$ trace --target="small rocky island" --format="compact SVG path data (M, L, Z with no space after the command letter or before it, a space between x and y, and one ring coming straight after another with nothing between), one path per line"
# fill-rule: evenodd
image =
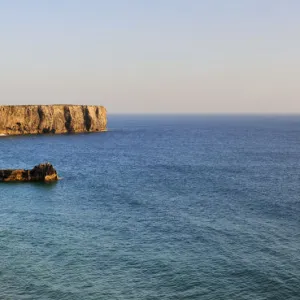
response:
M10 106L0 106L0 136L35 134L54 134L73 133L96 132L105 131L107 123L106 110L103 106L75 105L14 105Z
M43 163L36 166L31 170L17 169L12 169L0 170L0 182L39 182L37 181L44 182L50 182L59 180L57 172L52 165L53 164L47 163Z

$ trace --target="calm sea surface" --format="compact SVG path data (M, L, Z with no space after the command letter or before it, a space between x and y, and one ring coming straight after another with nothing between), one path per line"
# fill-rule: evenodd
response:
M300 300L300 116L110 116L109 131L104 133L52 136L9 137L0 139L0 168L30 168L44 160L53 163L63 180L53 184L0 184L0 299L199 299Z

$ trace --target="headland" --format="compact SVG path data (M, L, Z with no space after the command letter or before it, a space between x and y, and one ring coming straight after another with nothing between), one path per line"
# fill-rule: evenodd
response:
M7 106L0 106L0 136L35 134L53 134L74 133L95 132L106 131L107 122L106 109L102 106L78 105L9 105Z

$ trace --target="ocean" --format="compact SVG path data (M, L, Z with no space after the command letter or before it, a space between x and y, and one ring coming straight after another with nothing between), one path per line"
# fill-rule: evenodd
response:
M89 134L0 137L0 168L30 168L44 161L52 162L62 179L56 183L0 183L0 299L152 299L157 299L292 300L300 300L300 116L284 116L134 115L110 115L108 132Z

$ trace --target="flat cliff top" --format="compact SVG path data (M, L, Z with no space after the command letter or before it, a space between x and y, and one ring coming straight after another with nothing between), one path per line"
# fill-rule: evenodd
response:
M10 105L11 104L7 105L3 104L5 105L0 105L0 107L34 107L40 107L38 106L49 107L53 106L60 107L68 106L77 107L86 107L84 106L91 107L105 107L102 105L97 105L79 104L27 104L29 105L24 104Z

